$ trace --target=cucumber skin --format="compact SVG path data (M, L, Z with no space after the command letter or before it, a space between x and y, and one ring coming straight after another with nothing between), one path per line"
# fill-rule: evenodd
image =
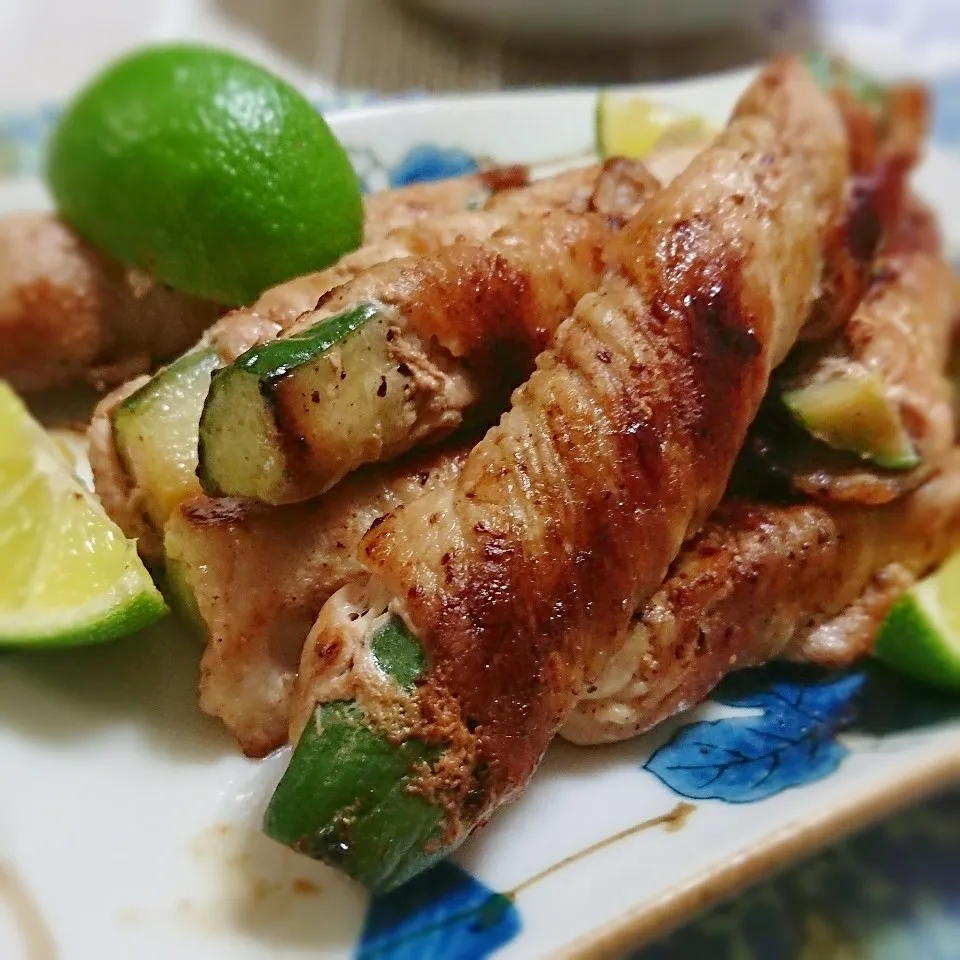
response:
M426 673L428 666L426 654L419 642L400 617L394 615L371 639L371 651L382 671L400 685L404 690L413 691L417 680Z
M299 366L323 354L384 309L382 304L368 300L341 313L321 320L295 335L279 338L263 345L252 348L235 361L235 366L255 375L262 380L275 380L286 376Z
M289 766L268 805L263 824L264 832L273 839L342 870L377 893L392 889L419 872L441 854L427 852L427 847L439 838L443 810L408 792L413 766L431 761L437 751L417 739L395 744L372 730L359 706L349 701L319 704L298 743Z
M146 383L123 401L117 408L115 418L138 412L156 396L158 388L166 386L185 372L194 370L199 366L209 364L212 372L217 363L215 350L211 348L191 349L155 375Z
M260 404L257 429L263 432L260 445L273 451L270 468L283 475L286 456L285 439L275 421L272 394L277 383L289 376L299 367L319 357L383 311L383 305L374 301L368 301L320 321L294 336L278 339L249 350L230 365L214 374L200 420L198 447L199 462L198 475L203 490L213 496L228 495L230 484L221 482L217 452L221 445L235 447L236 429L219 425L221 409L232 413L236 406L231 400L235 394L246 395L241 402ZM255 391L251 379L257 383Z
M186 565L179 559L171 556L168 552L164 570L163 591L166 600L175 613L186 623L197 638L206 644L210 639L210 633L195 596L189 584L189 578ZM165 541L165 549L169 541Z
M152 406L168 389L182 382L185 374L196 377L205 373L212 375L219 363L219 359L214 348L202 348L187 353L157 374L119 405L113 415L111 426L114 446L125 473L139 486L143 486L143 477L137 477L137 458L131 454L129 438L133 438L140 429L142 419L149 418ZM210 381L209 376L197 382L203 386L205 397ZM148 513L148 519L153 526L158 525L151 509ZM199 430L199 408L195 414L197 418L195 426ZM148 437L155 431L149 430L144 433ZM144 488L149 495L151 491L149 487Z
M439 757L443 747L412 738L395 744L370 726L361 708L354 702L339 701L317 705L295 749L291 762L268 805L262 828L270 838L338 868L379 894L399 886L450 852L440 841L444 810L410 791L414 767L428 765ZM383 671L405 689L412 689L428 667L424 650L399 617L394 616L371 640L371 651Z

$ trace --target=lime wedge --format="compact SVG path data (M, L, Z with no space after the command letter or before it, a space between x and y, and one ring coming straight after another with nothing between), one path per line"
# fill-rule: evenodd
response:
M10 387L0 381L0 646L67 646L113 640L152 624L166 612L165 604L138 557L134 543L127 540L74 473L63 452L62 439L49 436L31 416Z
M955 554L940 570L916 584L893 607L882 625L875 647L875 655L894 668L915 678L939 687L960 690L960 554Z
M680 115L635 94L606 90L599 93L597 101L596 120L597 151L601 157L622 156L638 159L648 156L655 148L694 146L704 142L711 134L711 128L701 118L691 115Z

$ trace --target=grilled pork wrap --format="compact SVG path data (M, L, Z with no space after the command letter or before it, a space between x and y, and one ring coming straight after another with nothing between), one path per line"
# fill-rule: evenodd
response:
M202 491L196 476L198 425L213 371L259 344L269 342L343 283L393 258L419 256L422 262L453 244L482 243L499 231L498 243L508 246L527 245L513 254L521 267L540 237L545 248L568 240L578 244L571 256L575 261L590 233L614 228L626 214L634 212L651 185L650 176L639 163L614 161L560 174L522 189L505 189L492 197L495 209L448 213L397 227L325 271L285 283L264 293L254 306L234 311L216 323L193 350L151 379L142 378L123 385L102 400L94 413L90 432L91 460L98 493L108 512L129 537L137 537L141 554L151 563L162 563L161 531L173 505ZM442 402L460 400L476 378L448 376L440 369L425 368L413 355L399 356L384 374L396 379L399 365L404 363L422 392L430 385L437 394L436 415L443 417ZM542 222L543 214L567 206L572 211L568 220ZM519 381L526 372L519 358L511 358L509 369ZM510 227L511 219L525 217L530 222L517 237ZM487 287L493 287L495 260L487 258ZM380 377L375 377L371 395L379 401ZM468 308L459 317L465 323L472 319ZM362 417L365 407L354 408L353 417ZM498 372L501 379L510 375L506 366ZM338 375L333 380L337 388L343 383Z
M393 259L373 267L320 299L316 309L302 315L281 337L247 352L214 376L200 423L200 476L207 492L248 497L271 503L289 503L320 495L360 465L391 459L421 442L442 437L458 426L472 410L493 402L498 410L582 295L596 286L604 268L602 252L617 224L600 214L556 210L515 220L488 237L453 243L424 256ZM650 175L644 184L650 192L658 186Z
M769 67L743 98L726 130L606 247L607 275L599 292L584 297L500 422L470 453L459 476L388 516L365 537L362 557L372 577L346 587L327 602L305 650L295 727L303 730L292 763L267 812L267 832L307 853L328 859L379 890L398 884L453 848L502 803L522 791L554 733L626 638L633 610L656 592L679 548L716 507L773 369L791 349L819 290L828 226L839 212L849 171L847 137L836 106L798 63L784 59ZM334 744L363 747L381 772L353 763L336 774L326 761ZM323 768L324 796L312 796L310 771ZM398 841L398 822L407 819L404 842Z
M930 211L913 198L874 265L868 289L849 321L833 341L796 351L771 396L765 416L760 419L754 442L766 464L787 477L798 492L828 501L885 504L917 487L939 464L954 445L952 389L945 370L957 308L954 278Z
M384 467L382 475L365 471L349 477L319 501L270 509L232 500L195 497L174 511L166 527L164 546L178 589L202 624L209 639L202 663L201 708L222 719L248 755L261 755L286 741L292 690L303 645L312 622L329 595L362 570L357 557L358 542L374 520L456 471L466 450L461 440L450 449L431 450ZM615 226L635 214L650 189L650 175L637 162L615 159L592 171L593 192L585 203ZM556 197L558 184L564 184L564 197L585 180L582 173L550 178L529 188ZM659 157L658 169L664 178L690 159L674 150L669 161ZM499 195L515 205L525 200L519 191ZM105 463L110 451L102 452L95 461ZM232 600L238 590L244 594L243 603ZM115 516L123 505L109 510Z
M186 611L206 643L201 662L200 708L221 720L248 756L261 757L286 743L294 688L304 642L323 604L334 592L363 572L356 547L371 525L392 509L447 480L458 471L470 446L459 440L448 447L416 452L378 470L358 471L323 498L283 507L270 507L243 500L197 496L178 505L167 522L164 541L168 580L180 611Z
M665 583L633 621L628 640L589 689L560 731L565 738L579 744L620 741L650 728L675 713L700 702L728 672L784 657L832 666L847 664L869 652L885 615L905 589L934 568L960 545L960 450L954 448L929 481L899 501L878 507L805 503L785 506L743 503L725 504L677 561Z

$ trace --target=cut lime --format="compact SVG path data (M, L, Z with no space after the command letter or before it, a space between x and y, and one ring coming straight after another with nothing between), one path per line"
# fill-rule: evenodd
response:
M882 625L875 647L876 656L898 670L932 685L960 691L960 554L955 554L940 570L916 584L895 604Z
M187 44L144 48L108 67L90 83L66 109L50 141L47 168L48 180L61 215L86 239L120 261L143 268L172 287L227 304L251 303L262 291L294 277L326 268L361 242L363 221L362 196L351 162L321 116L300 93L264 69L228 52Z
M657 148L694 146L705 141L711 135L711 128L700 117L678 114L639 96L617 91L601 91L598 96L596 115L597 151L601 157L623 156L641 160Z
M10 387L0 381L0 646L63 646L109 641L148 626L166 613L165 604L136 553L135 543L127 540L74 473L59 440L48 435L31 416Z

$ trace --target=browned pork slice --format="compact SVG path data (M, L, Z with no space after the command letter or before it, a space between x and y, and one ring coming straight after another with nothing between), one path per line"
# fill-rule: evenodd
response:
M833 666L847 664L869 652L884 616L901 593L960 546L960 449L953 449L936 475L907 497L883 507L800 505L724 504L699 537L681 555L663 586L634 619L627 642L590 686L560 732L565 738L580 744L620 741L648 729L677 712L701 702L727 673L783 656Z
M599 292L584 296L529 380L514 393L511 409L470 453L460 475L386 517L363 541L363 560L373 577L344 588L325 607L305 649L295 735L318 702L350 692L391 740L413 736L437 746L439 759L409 772L411 791L421 791L441 812L442 840L431 849L448 849L526 784L553 735L626 637L633 611L656 591L683 542L716 507L773 369L791 348L818 292L828 223L838 214L848 173L846 136L836 108L801 65L785 59L765 69L724 132L607 245L608 274ZM386 611L400 617L424 648L427 668L413 692L394 692L366 674L333 682L317 664L329 656L340 668L352 649L365 645Z
M929 121L929 102L925 90L911 85L896 86L880 92L879 106L855 96L841 82L831 92L842 111L851 147L851 177L847 185L844 203L830 230L821 292L801 335L804 340L820 340L839 330L848 320L865 292L877 252L898 223L905 203L907 176L919 160Z
M16 215L0 220L0 338L4 344L0 357L0 376L23 391L38 391L85 380L98 387L130 378L190 345L222 312L221 306L173 291L141 271L119 265L80 240L63 222L48 213Z
M443 184L445 189L458 196L465 191L475 199L472 205L453 209L416 207L424 215L415 217L385 215L377 201L380 196L387 197L386 206L392 207L399 202L391 191L368 198L368 239L364 246L343 258L330 269L293 280L265 292L254 306L230 312L212 329L206 339L215 346L226 364L256 344L266 342L320 306L319 302L332 291L381 263L402 257L429 256L453 244L485 241L516 220L540 217L553 209L578 213L594 212L619 222L636 213L643 201L659 184L673 178L698 151L696 145L654 153L646 163L617 156L601 163L583 166L494 193L471 194L467 185L458 180ZM423 185L425 196L434 195L428 188L437 185Z
M527 185L530 179L529 170L524 164L494 167L463 176L434 182L420 183L374 193L365 198L364 243L376 243L398 228L405 228L427 219L485 207L500 191L512 191Z
M256 344L266 342L293 325L300 317L312 313L333 291L379 264L398 258L432 255L457 242L483 242L519 217L539 217L547 211L565 209L579 214L591 210L606 212L592 203L594 194L609 181L618 184L630 177L633 183L643 177L643 166L632 160L625 172L599 165L588 165L531 183L506 188L507 180L492 180L502 188L497 193L483 187L483 175L389 191L368 197L365 244L326 270L294 279L265 292L253 306L230 312L204 338L216 347L224 363L229 363ZM411 201L407 193L424 196L424 201ZM396 211L416 211L415 217Z
M443 482L458 470L468 446L460 441L450 448L414 454L379 470L357 472L322 499L283 507L267 507L247 501L199 496L180 505L167 523L165 541L168 575L176 596L207 640L201 664L200 707L208 714L220 718L248 756L261 757L286 742L291 696L304 641L322 605L339 588L362 572L356 546L373 523L388 511Z
M954 440L952 388L945 371L957 307L952 269L945 258L932 213L913 199L873 268L867 293L835 341L798 350L779 387L801 409L804 398L839 390L846 399L819 414L822 423L807 423L808 429L828 442L837 433L852 445L846 449L832 449L786 421L786 414L775 405L758 427L757 444L766 462L788 476L799 492L830 501L872 504L886 503L918 486L951 450ZM874 461L881 442L902 461L886 469Z

